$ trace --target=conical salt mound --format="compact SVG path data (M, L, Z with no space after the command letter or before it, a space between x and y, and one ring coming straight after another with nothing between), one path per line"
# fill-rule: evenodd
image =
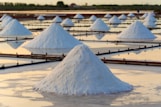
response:
M103 22L105 21L102 21L99 17L91 26L89 29L91 30L89 31L104 31L105 32L109 30L110 28L107 26L108 25Z
M109 18L113 17L111 15L107 13L108 14L104 15L104 17L109 19Z
M46 29L38 36L29 42L29 43L23 46L26 48L37 48L52 49L63 49L70 48L70 49L79 44L81 44L81 42L80 42L72 36L66 31L58 24L56 23L54 23L51 25Z
M37 20L43 21L44 19L45 21L45 17L41 15L40 14L37 18Z
M132 90L132 86L124 82L123 82L112 74L112 73L103 62L94 55L87 46L83 45L79 45L70 51L70 52L65 58L65 59L56 66L52 72L37 84L33 87L37 90L44 92L51 92L59 94L76 95L86 95L101 94L116 93L121 92L128 91Z
M94 15L93 15L88 19L93 22L98 18Z
M13 18L7 15L7 16L4 17L1 24L0 28L2 29L6 26L7 26L8 23L11 22L11 21Z
M1 21L7 17L11 17L10 16L6 14L2 14L4 15L0 18L0 22Z
M146 21L156 22L156 21L155 17L151 14L149 13L145 19L143 20Z
M53 20L54 23L61 23L62 21L62 19L58 16L56 16Z
M73 21L68 18L66 18L66 19L62 21L61 25L63 26L65 30L70 30L70 28L74 26L74 23L72 22Z
M33 34L31 32L20 23L18 23L20 22L15 19L12 20L12 21L7 24L7 25L0 33L1 36L6 36L11 37L9 36L13 37L26 36L30 36Z
M118 38L127 39L136 39L138 40L143 39L152 39L157 38L143 25L140 21L136 21L133 23L126 29L118 35Z
M61 25L64 26L70 27L74 26L74 23L72 22L73 21L68 18L66 18L66 19L62 21Z
M135 17L136 16L132 13L129 13L127 16L131 18Z
M148 20L150 21L145 21L143 24L148 28L155 28L156 26L155 22Z
M76 14L74 17L74 19L84 19L84 16L80 14Z
M105 34L105 32L109 31L110 28L103 22L105 21L102 21L99 17L91 26L89 29L91 31L95 31L97 32L93 32L93 33L98 40L99 38L99 40L103 38Z
M123 14L119 16L119 19L122 20L126 20L128 18Z
M121 22L120 18L119 20L118 17L114 15L109 21L110 24L120 24Z

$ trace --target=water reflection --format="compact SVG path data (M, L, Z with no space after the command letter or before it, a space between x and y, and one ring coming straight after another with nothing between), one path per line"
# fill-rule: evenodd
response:
M8 41L7 44L9 44L12 48L16 49L24 43L26 41Z
M58 95L51 93L39 93L44 96L44 99L46 99L51 102L53 103L54 107L77 107L75 106L80 107L87 107L91 105L95 106L98 105L100 106L98 107L106 107L112 104L118 97L122 97L122 95L124 96L124 94L115 94L103 95L83 96L72 96L62 95Z
M25 48L28 50L33 54L54 54L59 55L66 54L72 49L66 49L68 48L64 49L66 48L62 49L46 49L36 48L38 49L32 48Z

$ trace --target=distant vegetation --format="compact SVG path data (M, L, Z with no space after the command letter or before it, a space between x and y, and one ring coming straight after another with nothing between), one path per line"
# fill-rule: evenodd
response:
M75 9L80 10L110 10L108 11L112 10L116 10L114 11L121 10L154 10L158 12L161 12L161 5L147 5L149 4L145 5L96 5L86 6L88 5L80 6L75 4L74 7L71 3L71 5L67 5L62 1L58 1L56 5L43 5L33 4L17 3L11 3L7 2L3 3L0 3L0 10L55 10L60 9L65 10L63 9L69 10L73 10L71 9L77 10Z

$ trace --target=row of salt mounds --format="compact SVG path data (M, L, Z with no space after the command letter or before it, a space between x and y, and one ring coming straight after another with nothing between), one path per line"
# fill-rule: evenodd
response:
M120 18L119 20L118 17L114 15L112 18L110 18L109 22L111 26L112 24L112 27L117 27L121 22Z
M76 39L72 36L57 23L54 23L52 24L47 28L38 36L36 37L27 44L24 45L24 47L31 51L34 51L34 49L37 49L37 51L40 51L44 49L45 52L45 49L55 49L56 52L64 52L68 51L74 47L75 46L79 44L81 44L81 42Z
M39 15L37 18L37 20L41 21L45 20L45 17L43 15Z
M76 95L88 95L103 94L116 93L129 91L133 89L133 87L127 83L124 82L117 78L99 58L93 54L87 46L83 45L78 45L70 51L63 61L58 64L53 70L53 71L48 74L45 78L35 85L34 89L39 91L46 92L52 92L57 94Z
M90 21L95 22L97 18L95 15L92 15L89 19Z
M70 30L70 28L74 26L74 23L72 22L73 21L68 18L67 18L63 20L61 24L63 26L65 30Z
M12 17L8 15L5 15L1 17L2 22L0 28L1 29L2 29L10 22L12 21L10 20L14 19Z
M62 19L58 16L56 16L53 20L52 22L55 23L61 23L62 21Z
M89 30L92 31L94 31L94 35L95 35L97 39L101 39L105 34L105 32L109 31L111 29L103 22L105 21L103 21L99 18L90 26Z
M5 27L0 33L1 36L12 37L18 37L27 36L31 36L32 34L28 29L21 24L18 20L14 19L12 19Z
M137 40L152 40L156 38L140 21L135 21L135 22L131 24L128 28L121 32L118 36L118 38L122 39Z

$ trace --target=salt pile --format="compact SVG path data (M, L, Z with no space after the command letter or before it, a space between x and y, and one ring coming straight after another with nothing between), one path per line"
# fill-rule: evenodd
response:
M83 18L84 20L84 16L80 14L76 14L73 18L78 22L80 22Z
M75 25L73 24L75 23L71 22L73 21L68 18L66 18L66 19L62 21L61 25L66 29L64 30L68 30Z
M118 35L118 38L125 39L134 39L141 40L148 39L152 39L157 38L143 25L140 21L136 21L133 23L127 28Z
M65 58L64 60L57 65L49 75L48 75L42 80L34 86L34 89L39 91L46 92L52 92L58 94L77 95L88 95L101 94L118 93L132 90L132 86L127 83L124 82L119 79L114 75L112 73L108 68L98 57L93 54L87 46L83 45L79 45L70 51L70 52Z
M149 20L150 21L145 21L143 24L148 28L150 29L155 28L156 28L156 24L153 22Z
M36 48L43 49L41 48L48 49L67 49L65 48L71 49L75 46L79 44L81 44L81 42L80 42L72 36L66 31L58 24L57 23L53 23L38 36L36 37L27 44L23 46L26 48Z
M94 15L92 15L89 19L90 21L95 22L95 20L98 18Z
M0 28L2 29L10 22L12 21L10 20L14 19L12 17L7 15L7 17L6 15L3 19L2 17L2 22Z
M126 20L128 18L123 14L119 16L119 19L122 20Z
M112 16L111 15L107 13L108 14L104 15L105 18L110 19Z
M101 39L105 34L105 32L109 31L110 28L103 22L105 21L103 21L99 18L90 26L89 30L92 31L94 31L94 35L95 35L97 39Z
M145 19L143 20L145 21L156 22L156 20L154 16L152 16L154 15L149 13Z
M5 17L10 17L10 16L6 14L3 14L3 15L0 19L1 22Z
M84 19L84 16L80 14L76 14L74 17L74 19Z
M9 36L14 37L27 36L31 36L32 34L28 29L21 24L18 20L14 19L12 19L11 22L9 22L6 26L0 33L1 36L4 36L11 37Z
M62 19L58 16L57 16L53 19L53 23L61 23L62 21Z
M127 16L131 18L135 17L136 16L132 13L129 13Z
M117 27L121 22L120 18L119 20L118 17L114 15L109 21L109 22L112 26L113 27Z
M45 20L45 17L43 15L39 15L37 18L37 20L41 21Z

